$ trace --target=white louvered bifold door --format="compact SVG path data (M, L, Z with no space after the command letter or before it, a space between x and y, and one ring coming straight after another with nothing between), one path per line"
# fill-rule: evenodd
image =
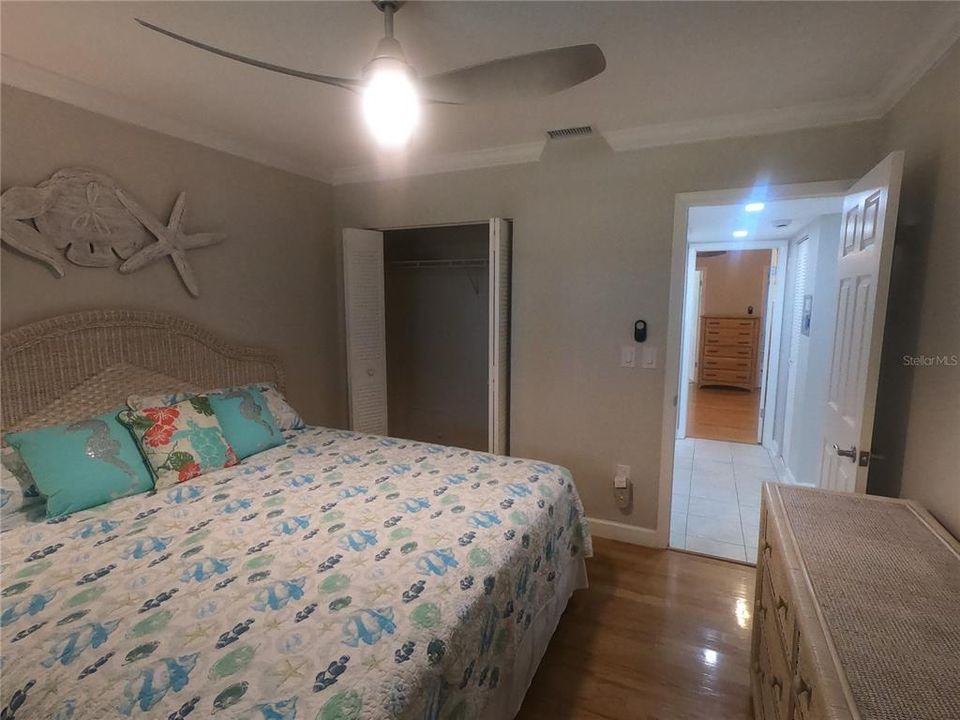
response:
M494 217L489 223L489 340L488 419L490 452L504 455L509 452L509 401L510 379L509 371L510 351L510 307L512 228L510 221Z
M829 489L865 493L872 439L879 370L903 163L903 152L894 152L851 187L844 200L836 293L837 302L827 402L824 415L819 486Z
M343 230L343 260L344 294L350 426L356 432L387 435L387 393L385 327L383 236L380 232L347 228Z
M807 236L799 241L796 248L790 334L790 344L788 360L788 381L784 425L782 457L789 467L796 467L792 454L795 429L794 416L797 410L798 390L802 368L802 335L803 307L807 286L810 241Z

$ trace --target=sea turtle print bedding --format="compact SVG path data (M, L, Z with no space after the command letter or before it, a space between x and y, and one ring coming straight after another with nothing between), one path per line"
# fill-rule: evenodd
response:
M552 600L560 576L591 551L580 500L568 471L555 465L320 427L289 434L287 444L248 458L245 462L154 493L129 497L64 518L10 530L2 535L2 711L4 719L217 718L344 720L359 718L478 718L512 666L513 653L539 610Z

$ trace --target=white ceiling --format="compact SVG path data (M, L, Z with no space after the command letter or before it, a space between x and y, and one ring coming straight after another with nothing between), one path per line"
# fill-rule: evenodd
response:
M397 15L397 35L418 72L427 74L509 55L569 44L595 42L604 50L609 65L600 77L554 96L524 102L476 107L430 106L405 158L384 158L359 123L359 97L345 91L245 66L187 47L135 25L134 15L221 47L286 66L356 78L382 32L382 15L368 2L2 2L2 81L316 177L331 178L347 169L389 162L412 165L430 158L450 158L453 165L475 156L502 162L530 159L546 129L591 123L616 145L628 145L635 128L655 130L722 117L731 128L745 118L784 117L810 118L810 124L875 116L914 81L958 35L960 3L874 2L671 2L408 2Z
M745 204L694 207L690 209L688 219L688 243L738 242L748 249L752 241L782 240L792 238L812 220L821 215L841 212L843 199L840 195L832 197L806 198L766 202L763 211L750 213L745 211ZM738 229L748 230L748 236L739 241L731 234ZM775 223L782 220L790 221L786 227L778 228Z

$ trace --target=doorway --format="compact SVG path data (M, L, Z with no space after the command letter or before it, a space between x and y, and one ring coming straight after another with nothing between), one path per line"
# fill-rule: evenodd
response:
M503 454L508 453L509 405L510 278L512 239L512 222L497 217L486 222L385 230L343 229L343 269L350 428L357 431Z
M839 236L842 197L834 193L794 200L713 204L689 208L681 362L671 504L670 547L751 563L756 561L761 486L765 482L797 481L798 474L810 481L809 469L792 474L801 457L815 459L817 448L800 442L800 434L817 435L819 420L815 413L819 388L825 387L826 370L811 362L807 331L816 326L818 344L830 343L832 322L827 301L814 286L828 286L835 280L836 246ZM823 304L817 324L803 310L815 293Z
M748 243L741 249L715 249L706 243L690 243L693 265L688 284L691 295L688 304L689 331L684 346L687 390L684 437L753 444L759 442L761 426L761 382L764 375L767 295L777 287L769 284L771 269L776 269L776 249L755 249Z
M658 539L664 546L753 563L756 558L762 482L788 481L848 492L864 492L872 453L872 438L878 379L904 154L893 152L860 179L677 195L670 293L660 492L658 506ZM702 231L725 242L738 241L741 251L749 240L780 229L786 246L769 278L770 289L780 283L782 291L768 290L760 399L760 444L748 444L686 437L688 378L685 374L684 347L689 341L689 283L696 264L689 247L710 237L693 237L695 212L707 209L736 218L736 227L717 222L703 224ZM776 307L776 297L790 298Z

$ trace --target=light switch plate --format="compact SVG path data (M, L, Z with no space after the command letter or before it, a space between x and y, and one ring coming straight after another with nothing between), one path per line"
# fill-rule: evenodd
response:
M645 346L642 348L641 367L647 369L657 368L657 362L658 348L651 346Z
M631 368L636 366L636 348L631 345L624 345L621 347L620 362L620 366Z

